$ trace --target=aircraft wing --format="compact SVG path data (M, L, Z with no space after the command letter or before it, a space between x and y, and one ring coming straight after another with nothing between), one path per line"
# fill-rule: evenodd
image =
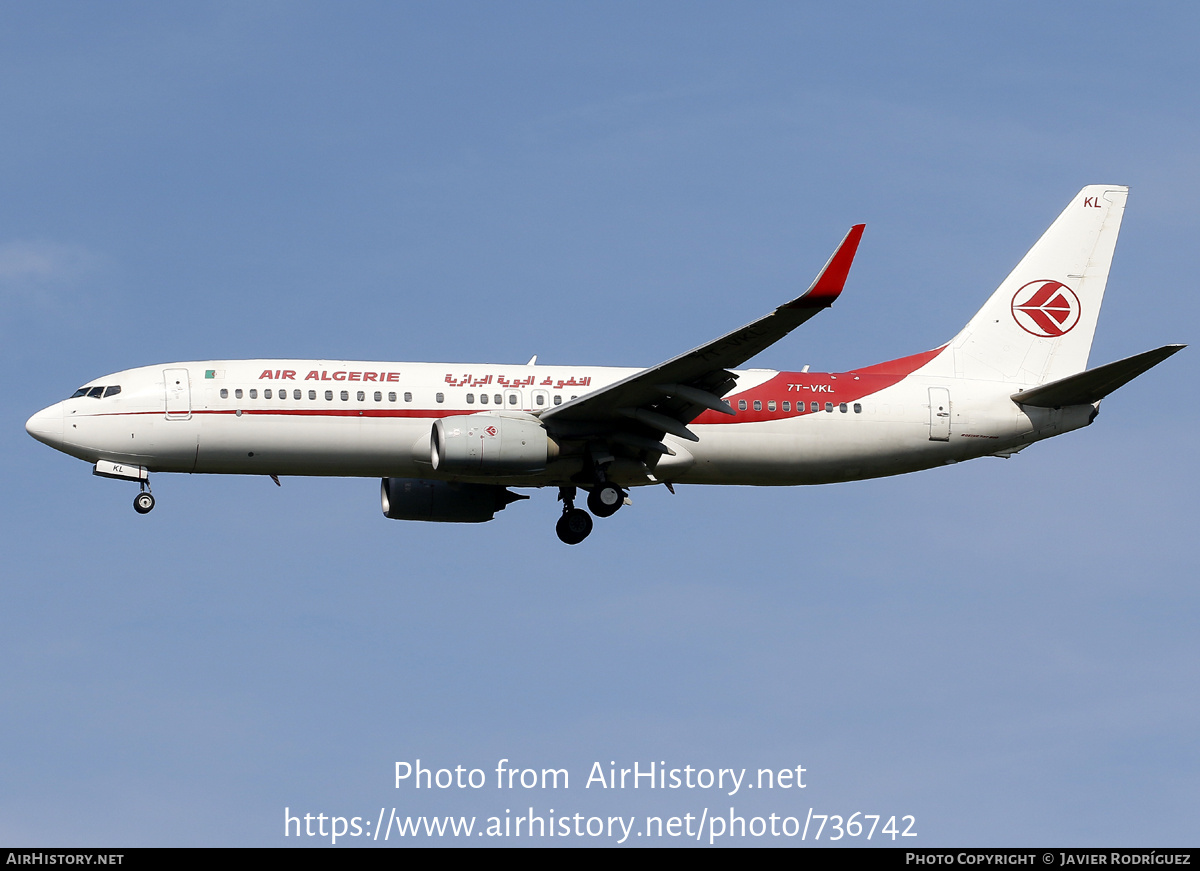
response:
M706 409L732 414L733 410L721 398L735 386L737 377L727 370L739 366L785 336L835 301L843 288L865 226L853 226L809 288L803 294L753 322L683 354L596 391L543 412L540 417L557 436L582 438L615 433L613 439L630 447L664 453L670 452L660 441L664 432L694 441L699 440L686 426Z

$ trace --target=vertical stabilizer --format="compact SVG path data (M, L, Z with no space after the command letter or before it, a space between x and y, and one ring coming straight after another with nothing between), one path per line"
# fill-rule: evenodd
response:
M1081 190L974 317L925 371L966 378L1036 385L1085 370L1128 192L1126 186L1092 185Z

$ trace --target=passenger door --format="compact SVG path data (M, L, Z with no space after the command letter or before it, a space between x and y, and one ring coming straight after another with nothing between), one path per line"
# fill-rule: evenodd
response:
M189 375L187 369L164 369L165 406L166 420L188 420L191 416L191 403Z

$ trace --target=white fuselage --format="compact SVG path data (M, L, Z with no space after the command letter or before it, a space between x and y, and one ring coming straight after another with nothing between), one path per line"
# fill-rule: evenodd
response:
M381 510L389 519L471 523L487 521L511 503L528 497L509 488L555 486L563 509L555 531L564 544L579 544L592 532L592 517L609 517L630 501L628 488L653 484L793 485L830 483L900 474L983 456L1008 456L1031 443L1091 424L1103 397L1184 347L1172 344L1088 370L1088 359L1129 189L1119 185L1089 185L1080 191L954 338L940 348L838 374L738 368L834 303L842 291L865 226L853 225L807 290L762 317L649 368L526 366L263 359L177 363L126 370L95 381L29 419L26 429L41 442L95 464L94 474L140 482L133 509L143 515L155 507L148 479L152 472L379 477Z
M109 396L74 396L37 413L27 427L35 437L68 454L93 463L108 462L155 472L386 477L458 480L534 487L566 484L579 463L552 459L543 471L518 475L438 475L430 461L430 428L439 418L483 413L527 418L641 371L625 368L277 360L179 362L127 370L93 381L88 387L121 387ZM922 375L922 367L935 352L858 371L832 374L749 369L737 372L737 387L725 397L737 413L732 416L707 411L691 424L697 443L667 435L663 442L673 451L652 467L619 458L609 471L609 478L628 487L654 483L774 485L816 484L897 474L988 455L1005 455L1032 442L1089 424L1096 406L1074 406L1061 410L1022 408L1009 397L1017 388L1011 383Z

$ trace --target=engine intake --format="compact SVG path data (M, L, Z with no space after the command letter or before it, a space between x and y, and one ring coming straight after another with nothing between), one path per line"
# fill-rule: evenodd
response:
M530 498L497 485L473 484L409 478L383 478L381 484L381 507L386 518L393 519L438 522L478 523L492 520L495 513L514 501Z
M458 415L440 419L433 425L430 444L431 462L434 469L442 473L508 474L544 471L548 461L557 455L557 445L548 435L543 425L535 418L504 417L492 415Z

